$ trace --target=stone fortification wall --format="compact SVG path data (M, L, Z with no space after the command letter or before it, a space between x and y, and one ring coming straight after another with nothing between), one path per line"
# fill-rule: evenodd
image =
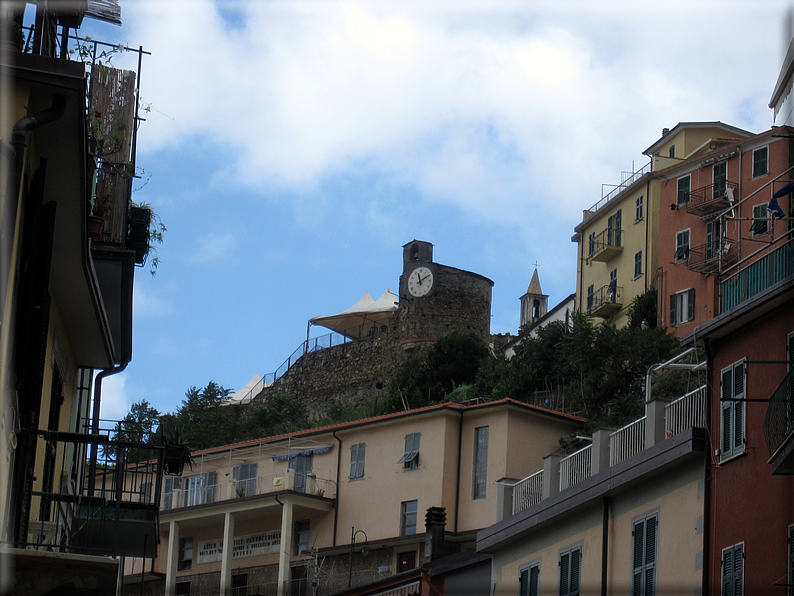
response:
M493 282L478 274L442 265L435 264L435 285L433 293L429 296L414 298L407 295L401 297L397 319L400 339L403 344L415 340L421 341L434 340L453 331L464 333L472 332L480 336L487 346L490 342L490 325L492 292Z
M282 377L266 388L254 400L255 404L275 394L287 394L298 398L307 406L311 420L316 420L322 417L329 403L337 403L345 405L354 405L374 400L377 393L376 382L385 382L393 373L399 361L400 353L394 326L388 332L373 337L324 349L304 355Z

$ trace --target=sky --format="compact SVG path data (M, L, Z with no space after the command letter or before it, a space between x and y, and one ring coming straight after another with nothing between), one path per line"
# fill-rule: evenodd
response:
M273 373L306 340L308 319L349 309L367 291L376 299L388 288L397 292L404 244L416 239L432 242L435 262L482 274L494 282L491 333L518 333L520 302L537 263L541 286L552 307L575 290L576 246L570 239L583 213L621 181L622 172L638 171L649 159L641 153L680 121L719 121L756 133L774 124L768 104L783 59L782 24L789 0L656 1L409 1L122 0L122 27L86 19L78 34L151 52L142 59L137 165L140 170L132 200L150 203L167 228L156 275L137 269L134 292L133 360L124 372L104 380L101 417L120 420L134 402L146 400L162 413L176 411L189 388L213 382L237 391L255 374ZM137 56L128 52L112 59L116 67L134 68ZM312 337L329 332L313 325Z

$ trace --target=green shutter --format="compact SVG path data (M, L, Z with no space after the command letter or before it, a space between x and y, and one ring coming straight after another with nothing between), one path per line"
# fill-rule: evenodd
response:
M729 367L722 372L722 392L721 411L722 417L721 456L722 460L728 457L732 454L732 445L731 430L733 426L733 401L730 400L733 398L733 367Z
M695 290L696 289L692 288L688 290L688 310L687 314L688 318L687 321L693 321L695 317Z
M569 585L570 563L571 552L567 552L560 556L560 571L559 594L561 596L567 596L570 594Z
M677 296L678 295L674 294L670 296L670 326L675 326L677 322Z
M349 478L352 479L356 478L358 457L358 451L359 445L355 444L351 446L350 465Z
M744 401L733 401L734 421L733 436L734 442L733 447L735 453L741 452L743 448L745 430L744 419ZM744 399L745 395L745 377L744 362L737 364L734 368L734 387L733 394L735 399Z
M524 569L520 571L519 582L519 596L530 596L529 587L529 569Z
M356 475L357 478L363 478L364 476L365 463L366 443L360 443L358 447L358 453Z

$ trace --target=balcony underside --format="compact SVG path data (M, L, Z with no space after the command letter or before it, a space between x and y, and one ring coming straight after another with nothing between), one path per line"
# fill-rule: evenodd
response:
M794 475L794 431L791 431L782 443L775 454L769 461L772 467L772 475Z
M698 216L703 217L730 207L731 203L726 195L715 199L699 202L691 201L686 206L687 213Z
M688 269L695 272L706 274L714 274L719 272L736 263L738 260L737 254L729 254L725 255L713 256L709 258L698 258L693 254L687 264Z
M603 317L608 317L620 310L622 305L614 302L606 302L594 307L591 312L594 316Z
M605 245L590 256L591 261L606 262L610 260L614 257L620 254L623 250L622 246L609 245Z

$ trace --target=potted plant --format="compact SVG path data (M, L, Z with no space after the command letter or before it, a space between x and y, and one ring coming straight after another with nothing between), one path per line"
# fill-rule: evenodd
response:
M181 476L185 464L189 465L192 470L193 459L189 445L185 444L180 434L179 429L175 429L174 434L162 439L165 446L164 453L164 474Z
M153 277L159 264L156 244L163 244L163 235L167 230L160 218L153 210L150 204L144 202L140 203L131 202L128 219L129 225L129 247L136 251L135 262L142 266L148 259L150 271Z
M105 217L111 208L112 197L109 193L104 194L95 196L91 212L88 218L88 231L90 236L94 238L100 238L104 224Z
M20 23L10 17L0 17L0 40L2 40L3 48L12 51L21 51L24 44L24 37Z

